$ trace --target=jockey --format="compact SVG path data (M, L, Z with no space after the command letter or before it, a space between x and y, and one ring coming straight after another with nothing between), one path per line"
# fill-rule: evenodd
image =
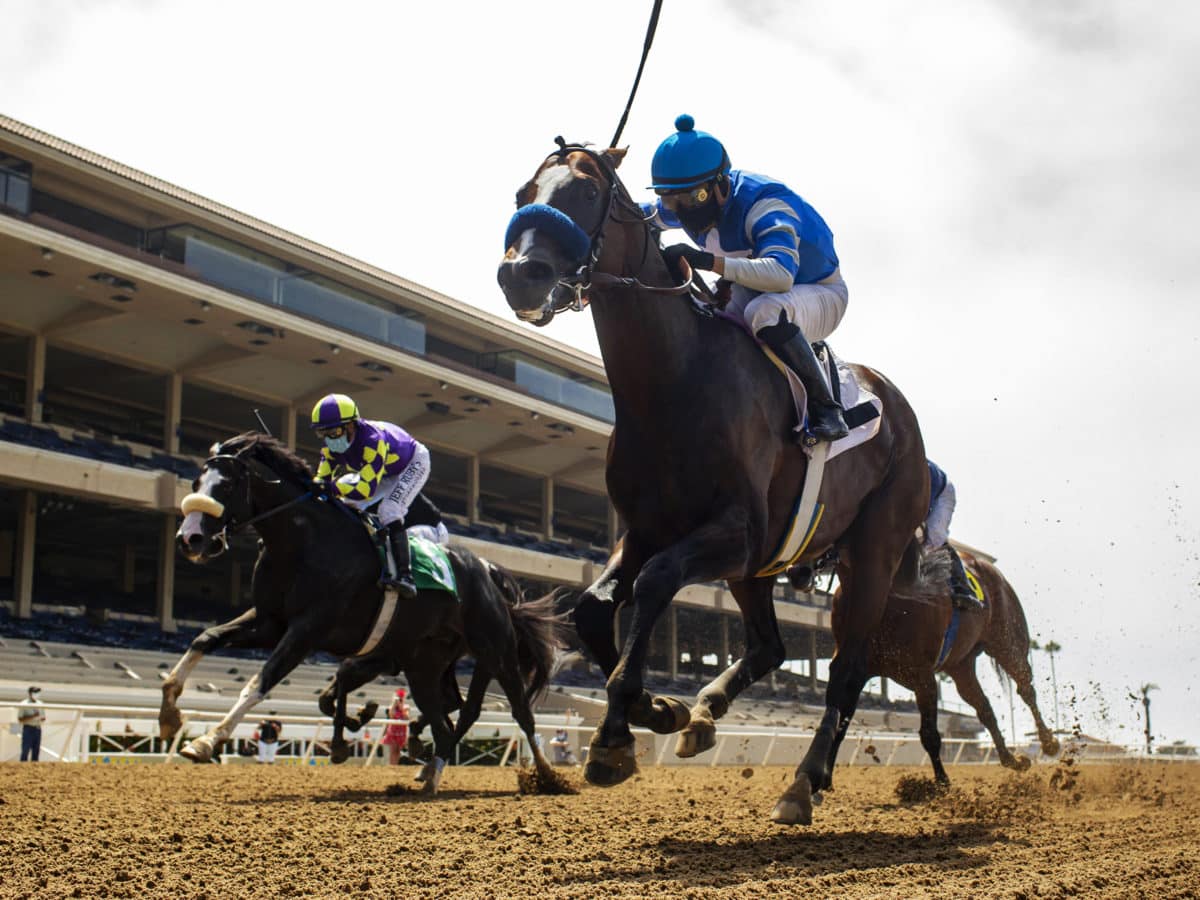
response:
M709 133L695 130L692 116L684 114L675 119L676 133L662 141L652 160L652 187L659 196L656 204L642 206L661 228L682 228L700 249L681 243L664 249L668 266L675 269L679 258L686 258L693 269L713 271L733 284L729 310L743 316L753 333L799 376L807 391L810 432L818 439L834 441L849 433L840 407L832 397L810 342L828 337L843 318L848 302L848 289L840 274L832 233L818 212L786 186L769 177L732 169L723 145Z
M949 551L951 565L950 582L952 602L958 609L981 611L983 607L968 582L962 562L956 550L948 542L949 525L956 506L956 494L954 486L944 471L932 461L927 459L930 481L930 506L924 526L924 550L928 552L944 547Z
M404 520L430 474L430 457L428 449L398 426L388 422L361 419L356 403L346 395L330 394L318 401L311 413L311 427L324 442L315 479L341 500L363 511L378 503L378 515L395 561L396 573L394 581L386 571L380 583L396 588L401 599L410 600L416 597Z

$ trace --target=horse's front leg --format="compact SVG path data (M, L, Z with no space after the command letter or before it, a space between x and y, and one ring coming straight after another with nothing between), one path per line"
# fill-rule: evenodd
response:
M679 590L686 585L719 579L746 569L747 560L745 516L730 512L724 517L697 530L683 540L650 558L636 578L632 590L633 616L623 653L607 683L608 703L605 717L591 741L585 776L590 783L604 786L616 784L633 775L637 770L630 724L635 724L634 709L643 716L655 714L645 702L643 676L650 639L654 624ZM686 723L687 709L678 703L681 713L675 731Z
M256 609L252 608L229 622L209 628L196 637L192 642L188 650L171 671L161 686L162 698L159 716L160 738L165 741L171 741L182 726L182 717L176 702L183 690L187 678L203 656L225 646L267 646L278 637L278 630L268 622L257 620Z
M218 724L180 750L181 755L197 763L210 762L248 712L255 707L272 688L317 648L318 643L309 627L293 625L287 629L258 674L247 682L234 706Z
M689 723L679 735L675 751L678 757L689 758L711 749L716 743L715 721L725 714L733 700L743 691L784 662L786 651L779 629L773 603L774 579L767 577L730 582L730 589L741 610L746 639L746 656L737 660L700 691L696 703L691 710Z
M572 619L581 642L601 668L606 678L610 677L621 659L615 641L615 620L620 609L631 600L632 586L645 557L625 538L614 552L601 575L581 596L572 613ZM644 691L631 707L629 714L631 724L648 728L658 733L674 733L687 724L687 708L674 698L654 696Z

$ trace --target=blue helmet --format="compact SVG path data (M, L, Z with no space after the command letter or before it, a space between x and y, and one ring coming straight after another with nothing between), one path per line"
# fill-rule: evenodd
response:
M724 147L716 138L706 132L694 130L694 119L689 114L682 114L674 120L677 132L664 140L656 150L652 162L652 188L656 190L686 189L701 184L729 171L730 162Z

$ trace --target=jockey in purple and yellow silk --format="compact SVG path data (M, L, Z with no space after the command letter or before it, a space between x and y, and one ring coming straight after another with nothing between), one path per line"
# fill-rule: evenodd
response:
M652 158L652 181L659 200L642 206L660 228L682 228L697 245L677 244L663 250L669 268L684 257L694 269L713 271L733 284L729 310L743 317L753 333L801 378L808 395L809 430L818 440L834 441L849 433L840 407L832 396L810 342L828 337L840 322L848 304L848 291L840 272L831 230L816 210L784 184L768 177L732 168L724 146L710 134L695 130L692 116L682 114L674 121L677 131L662 142Z
M311 427L324 443L315 480L344 502L362 510L378 505L377 513L397 566L394 580L385 572L383 584L395 587L401 599L414 599L417 591L412 578L405 518L429 477L430 457L428 449L400 427L389 422L364 420L352 398L342 394L330 394L318 401L311 413Z

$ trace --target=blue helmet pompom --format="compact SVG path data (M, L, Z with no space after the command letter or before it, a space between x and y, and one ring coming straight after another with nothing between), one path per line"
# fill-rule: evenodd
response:
M685 132L694 130L694 118L690 115L685 113L678 116L675 120L674 124L677 131Z
M591 241L587 234L569 217L561 211L548 205L535 203L526 205L518 209L511 219L506 230L505 241L505 249L511 247L523 231L533 228L540 231L557 243L571 260L582 260L590 249Z

